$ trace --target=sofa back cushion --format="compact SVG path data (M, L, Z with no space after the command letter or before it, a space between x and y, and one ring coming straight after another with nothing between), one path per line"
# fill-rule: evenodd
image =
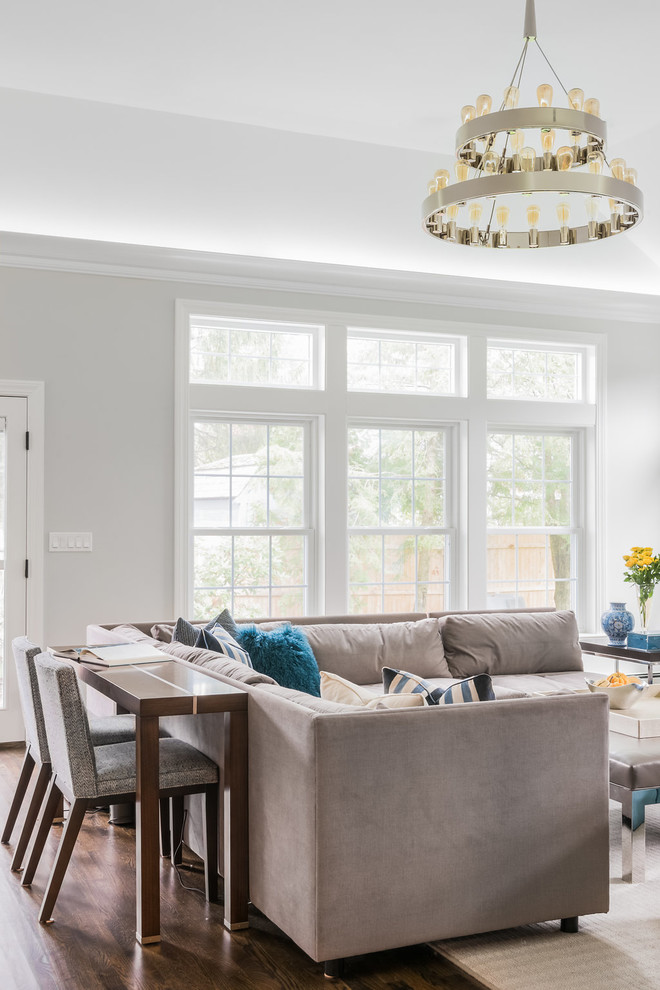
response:
M381 681L381 671L384 666L401 667L423 677L452 677L445 659L438 619L423 619L418 621L371 623L348 623L307 625L301 627L310 644L319 668L338 675L357 684L373 684Z
M202 667L229 678L248 684L273 684L277 683L270 677L261 673L242 663L233 660L221 654L198 647L191 647L179 642L165 643L159 642L159 648L173 656Z
M542 673L583 669L577 624L573 611L532 612L459 615L448 615L442 622L442 636L446 659L452 675L456 677L470 677L485 672L493 675Z

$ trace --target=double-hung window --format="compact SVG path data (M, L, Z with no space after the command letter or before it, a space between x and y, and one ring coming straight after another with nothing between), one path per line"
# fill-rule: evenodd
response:
M354 612L398 612L443 610L449 601L449 548L450 532L447 526L447 497L448 431L441 429L356 426L348 430L349 611Z
M309 524L309 467L310 425L306 423L211 418L194 421L194 497L193 501L194 615L207 617L227 607L238 616L304 614L310 585L308 561L312 534Z

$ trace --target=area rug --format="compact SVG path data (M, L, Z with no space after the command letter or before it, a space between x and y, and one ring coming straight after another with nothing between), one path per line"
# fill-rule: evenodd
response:
M588 916L580 919L580 932L574 935L561 934L557 923L538 924L487 934L430 943L430 947L490 990L660 990L660 821L654 808L647 814L646 882L639 884L624 884L621 880L621 844L620 805L612 803L610 811L610 850L611 901L609 914Z

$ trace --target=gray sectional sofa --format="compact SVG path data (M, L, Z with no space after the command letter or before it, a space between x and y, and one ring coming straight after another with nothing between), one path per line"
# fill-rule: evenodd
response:
M579 915L608 911L608 705L604 695L571 692L586 687L573 613L540 611L328 617L292 619L305 630L320 668L382 693L380 667L391 666L421 675L442 687L483 670L492 675L497 701L395 710L342 705L281 687L265 675L206 651L166 642L172 622L88 627L88 644L150 637L181 663L199 663L213 676L241 685L249 694L249 840L251 901L329 973L338 972L329 961L390 948L556 919L571 931ZM191 743L222 765L223 716L206 715L164 719L168 732ZM187 843L197 852L202 850L201 805L191 797Z

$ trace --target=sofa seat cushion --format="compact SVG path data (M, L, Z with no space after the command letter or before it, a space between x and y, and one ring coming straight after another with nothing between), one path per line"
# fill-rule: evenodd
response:
M447 663L452 674L457 677L468 677L485 672L494 676L508 674L537 674L583 669L577 624L573 611L450 615L442 621L442 635Z
M423 695L410 693L401 695L382 693L382 687L378 684L378 691L374 692L361 685L358 685L332 673L321 671L321 697L325 700L358 707L375 708L403 708L418 707L424 703Z
M368 623L350 623L306 625L300 627L308 640L320 669L336 674L360 685L370 684L381 681L381 668L385 666L404 669L422 677L452 677L446 662L437 619L423 619L415 622Z
M190 646L175 642L171 643L160 642L157 646L165 652L187 662L192 663L221 675L250 685L263 684L276 684L274 680L266 674L261 673L242 663L237 662L215 652L198 647Z

